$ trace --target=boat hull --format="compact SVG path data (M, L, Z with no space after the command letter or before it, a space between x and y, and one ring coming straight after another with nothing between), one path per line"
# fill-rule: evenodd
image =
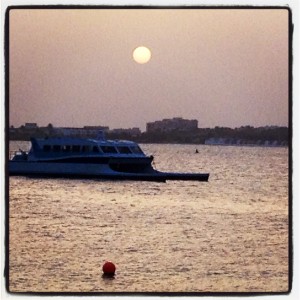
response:
M209 174L205 173L178 173L162 172L154 170L151 165L150 165L141 172L119 172L111 169L108 164L81 164L59 163L38 162L22 161L9 161L9 176L21 176L57 178L87 178L92 179L115 180L131 180L164 182L168 180L203 181L208 181Z

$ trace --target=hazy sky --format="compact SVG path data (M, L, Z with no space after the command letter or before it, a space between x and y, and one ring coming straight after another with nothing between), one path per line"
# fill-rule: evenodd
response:
M242 9L196 9L184 10L173 9L111 10L107 9L55 10L44 9L40 10L10 10L10 52L10 92L9 107L10 124L16 126L35 121L40 127L51 123L55 126L107 125L111 128L139 127L144 131L146 123L165 118L180 117L199 120L199 127L229 126L227 127L278 125L288 126L288 10ZM147 64L137 64L132 57L133 50L140 45L148 47L153 55Z

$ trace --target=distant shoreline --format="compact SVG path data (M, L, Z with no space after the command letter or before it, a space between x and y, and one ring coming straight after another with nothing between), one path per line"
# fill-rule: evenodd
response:
M271 144L267 145L261 144L216 144L201 144L197 143L177 142L156 142L146 141L148 142L142 141L144 142L138 142L141 144L146 144L161 145L188 145L197 147L200 146L211 146L238 147L251 147L270 148L287 148L290 146L287 144L282 145L274 144L276 145ZM14 140L16 139L10 139L9 142L30 142L30 140L29 139L19 140L21 139Z
M107 139L118 140L131 140L138 143L151 144L182 144L205 145L244 146L279 147L286 147L289 145L290 135L288 127L269 126L256 128L249 126L242 127L233 129L225 127L205 128L199 128L192 130L177 130L161 132L161 131L150 132L130 131L125 129L118 132L109 129L103 130ZM95 139L101 129L94 129L89 131L80 129L69 130L65 132L60 129L52 126L42 127L30 127L22 126L18 128L13 127L9 128L8 137L9 141L28 141L33 137L37 138L64 137L90 138Z

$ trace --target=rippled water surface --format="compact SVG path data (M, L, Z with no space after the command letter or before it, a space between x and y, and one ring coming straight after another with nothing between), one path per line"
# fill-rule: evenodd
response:
M196 182L170 181L166 183L123 181L48 179L33 179L22 177L9 177L9 285L12 292L223 292L279 292L288 290L288 148L197 146L200 154L195 154L195 145L140 145L146 153L154 155L156 169L168 171L183 171L210 172L209 182ZM102 266L105 260L112 260L117 267L116 276L111 280L102 278ZM25 143L11 142L10 149L17 149Z

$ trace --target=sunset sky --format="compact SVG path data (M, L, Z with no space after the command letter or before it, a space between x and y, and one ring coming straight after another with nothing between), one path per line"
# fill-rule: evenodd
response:
M30 9L14 9L10 11L9 42L9 125L19 126L27 122L35 122L42 127L51 123L55 126L80 127L87 125L102 125L117 128L139 127L144 131L147 122L174 117L197 119L200 127L229 126L227 127L277 125L288 126L288 10L284 9L128 9ZM139 64L133 58L133 50L139 46L145 46L151 50L151 58L147 63Z

